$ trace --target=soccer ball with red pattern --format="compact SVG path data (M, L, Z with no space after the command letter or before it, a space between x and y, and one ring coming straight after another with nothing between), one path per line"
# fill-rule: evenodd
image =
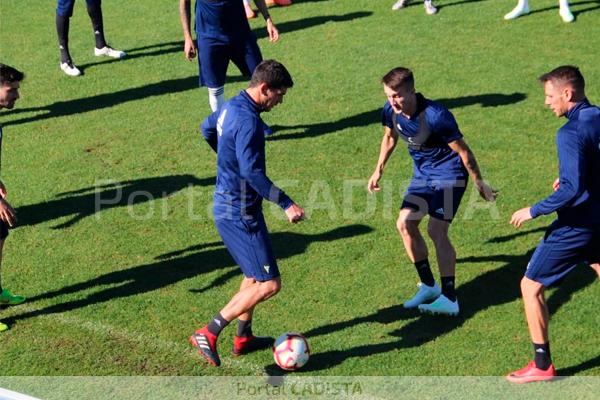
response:
M288 332L281 335L275 342L273 348L273 353L276 364L281 368L285 370L295 370L300 368L306 364L310 355L310 351L308 343L305 337L298 333Z

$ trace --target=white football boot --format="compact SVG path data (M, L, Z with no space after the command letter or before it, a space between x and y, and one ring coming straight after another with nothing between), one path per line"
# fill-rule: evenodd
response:
M422 304L418 306L419 311L423 313L428 313L434 315L438 314L441 315L456 316L459 312L459 306L457 300L453 302L449 300L446 296L440 295L433 303L427 304Z
M409 2L409 0L398 0L397 2L393 4L392 9L393 10L398 10L407 6Z
M506 20L510 20L515 19L530 12L528 2L519 2L515 8L510 12L505 15L504 18Z
M420 282L417 284L418 290L414 297L404 303L403 307L408 309L415 308L424 303L434 300L439 297L441 293L441 289L438 285L434 283L434 286L430 287Z
M425 0L424 2L424 6L425 10L428 15L433 15L437 13L438 11L438 10L433 4L431 0Z
M124 51L117 50L107 46L104 47L100 49L96 48L94 48L94 52L95 56L106 56L112 58L118 59L123 58L127 55Z
M563 21L567 23L573 22L575 18L574 16L568 7L560 7L559 12L559 14Z
M60 69L67 75L75 77L81 75L81 71L71 62L63 63L61 61L60 65Z

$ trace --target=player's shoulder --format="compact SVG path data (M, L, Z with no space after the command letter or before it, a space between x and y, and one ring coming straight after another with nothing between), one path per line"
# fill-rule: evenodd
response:
M593 123L600 124L600 107L595 105L591 105L580 110L579 115L579 121L586 123Z

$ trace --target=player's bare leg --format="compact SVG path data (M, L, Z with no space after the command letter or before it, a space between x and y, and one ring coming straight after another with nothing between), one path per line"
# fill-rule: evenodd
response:
M548 337L548 332L549 314L547 305L544 294L545 288L542 284L525 277L521 281L521 287L526 317L531 338L535 351L535 361L532 361L523 368L509 374L506 378L513 383L524 383L538 381L549 380L553 378L556 374L555 370L550 357L550 347Z
M429 221L428 226L428 234L434 243L441 279L441 294L432 304L423 304L419 306L419 311L433 314L452 315L457 315L459 312L459 307L455 292L455 274L456 254L455 250L450 241L448 234L450 223L446 221L432 217Z

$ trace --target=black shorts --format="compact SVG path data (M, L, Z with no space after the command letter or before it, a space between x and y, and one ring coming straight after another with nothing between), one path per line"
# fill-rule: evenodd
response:
M1 220L0 221L0 240L5 240L8 235L9 235L9 225L5 222Z

